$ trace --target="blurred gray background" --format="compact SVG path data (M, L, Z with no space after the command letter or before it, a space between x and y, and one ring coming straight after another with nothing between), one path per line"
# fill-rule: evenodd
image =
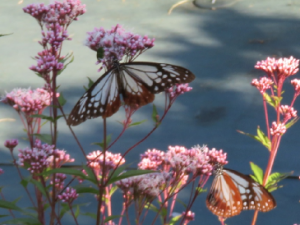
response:
M232 5L214 10L197 8L191 1L174 9L170 16L167 12L178 0L82 0L88 11L68 28L73 40L64 42L63 53L74 52L75 60L58 78L60 90L68 101L65 107L65 112L69 113L73 106L84 92L83 85L87 85L87 76L96 79L102 74L97 72L95 52L83 45L86 33L97 27L110 28L116 24L120 24L133 32L155 38L155 47L140 56L137 61L164 62L183 66L191 70L197 77L191 84L193 91L178 98L160 127L145 141L132 151L126 158L127 162L138 163L140 153L153 148L164 150L170 145L182 145L189 147L198 144L207 144L209 148L223 149L228 155L228 167L246 174L251 173L249 162L254 162L265 170L269 153L262 145L248 137L237 133L237 129L254 134L258 125L265 130L264 114L261 97L258 91L250 85L252 79L264 76L263 72L254 69L255 63L268 57L291 57L300 58L300 0L241 0ZM0 94L3 95L16 87L33 88L42 87L43 81L27 68L36 62L32 58L43 48L36 42L41 39L40 29L35 19L23 12L22 8L31 3L42 2L48 4L48 1L26 0L20 5L17 0L0 0L0 34L14 33L0 38L0 72ZM300 223L300 182L296 179L287 179L282 182L284 187L272 193L277 201L277 208L268 213L259 213L257 225L268 224L289 224ZM273 171L282 172L294 171L295 176L300 175L299 154L300 138L298 122L283 136ZM0 186L4 186L3 192L9 201L21 196L20 205L28 203L21 187L15 168L4 164L12 162L7 149L2 145L0 149L0 166L5 172L0 178ZM141 108L133 117L133 121L149 120L142 125L130 128L110 150L114 152L123 152L142 138L153 128L151 117L152 105ZM18 147L22 148L28 145L23 139L25 134L16 112L7 105L0 104L0 119L11 118L16 121L0 122L0 143L4 143L5 139L18 138L20 142ZM90 143L102 141L102 119L93 119L73 128L87 153L98 149ZM66 150L76 161L78 165L85 163L84 158L64 121L59 122L59 133L58 148ZM196 220L190 224L219 224L218 220L205 206L206 194L202 194L197 200L192 210L196 213ZM124 120L124 110L120 111L108 120L108 133L112 134L112 138L117 137L122 128L118 121ZM226 224L233 225L250 224L254 211L245 211L238 216L227 220ZM289 82L285 84L284 103L289 104L293 94L293 89ZM155 103L160 111L164 105L164 94L156 95ZM114 214L119 214L121 206L117 198L113 198ZM96 206L92 203L81 207L81 211L92 212ZM83 216L78 219L81 224L94 224L92 219ZM179 197L183 201L188 199L190 190L184 190ZM78 199L78 203L95 202L92 197ZM63 224L73 224L72 219L67 217ZM185 209L179 204L175 211L181 212ZM296 111L300 109L299 99L295 105ZM204 5L208 5L209 0L203 0ZM211 178L205 188L210 188ZM288 80L295 79L297 75Z

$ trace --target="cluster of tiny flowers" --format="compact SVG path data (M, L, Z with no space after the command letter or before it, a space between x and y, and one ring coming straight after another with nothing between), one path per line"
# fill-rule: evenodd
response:
M45 50L43 51L38 53L38 56L35 57L37 61L37 65L36 66L34 65L31 66L30 69L40 74L46 81L50 82L50 79L47 77L49 73L53 70L57 70L58 71L64 68L64 64L59 62L58 61L55 56L53 56L51 51L49 50Z
M278 77L278 80L281 76L285 76L285 77L293 75L297 73L299 69L298 70L299 64L299 60L296 59L291 56L290 58L281 58L277 60L277 59L268 57L266 60L258 61L256 65L255 66L256 69L260 69L266 72L269 76L275 73L277 73Z
M91 168L99 175L101 171L100 172L100 168L102 168L104 159L104 155L101 151L97 150L90 153L87 156L88 162L87 160L87 165ZM114 154L108 151L106 151L105 158L105 166L107 170L106 169L107 172L112 169L116 168L116 166L119 166L125 163L125 159L122 157L120 153L116 154Z
M51 4L47 6L46 7L43 3L39 4L31 4L22 9L24 12L29 14L35 18L41 24L45 23L46 24L57 23L61 25L61 26L65 25L67 26L74 20L78 20L78 16L82 15L86 12L85 5L81 4L82 3L78 0L66 0L62 2L58 1L55 1Z
M256 87L260 92L262 94L268 89L270 89L272 84L273 84L273 81L269 78L265 77L261 77L259 81L257 79L253 79L253 82L252 80L251 85Z
M50 155L47 159L50 163L49 165L53 168L60 168L63 164L73 162L75 161L74 158L70 158L70 155L65 152L67 151L63 150L55 149L52 152L51 157ZM55 159L55 164L54 162Z
M103 64L99 70L101 70L103 67L108 70L112 67L115 60L121 61L125 55L125 61L128 62L132 61L138 56L148 49L154 46L154 39L151 39L146 36L143 37L137 34L134 34L125 30L119 25L117 25L110 30L106 30L102 27L96 28L92 31L87 33L87 37L84 44L93 50L98 51L101 47L103 50L103 58L99 58L98 62Z
M137 197L144 196L150 198L156 197L161 193L163 188L166 187L168 182L170 178L170 175L166 172L163 172L159 173L154 173L136 176L131 177L117 181L116 184L123 192L129 194L139 196Z
M283 120L284 122L282 123L285 123L290 119L294 117L297 117L297 112L298 111L294 110L294 108L288 105L281 105L279 109L280 113L283 114L284 118Z
M64 187L64 180L67 178L65 174L57 173L55 176L55 184L54 182L55 187L59 190L62 190ZM53 185L53 181L51 178L50 184Z
M10 139L12 140L7 140L4 142L4 146L8 148L12 151L18 144L18 140L16 139Z
M278 136L284 134L286 131L286 127L285 125L281 123L278 124L275 122L272 123L272 128L270 128L270 131L271 135L275 135Z
M28 170L32 173L40 173L44 171L45 169L49 167L50 162L47 160L49 156L52 152L53 151L53 147L49 149L49 145L47 145L46 148L39 148L35 147L31 149L30 148L20 149L19 151L18 158L19 156L18 164L23 167L26 165Z
M162 151L155 149L152 150L148 149L145 153L140 155L141 161L138 165L138 168L144 170L157 170L160 165L164 162L165 153Z
M191 211L186 212L185 210L184 212L181 213L183 214L181 214L184 219L183 224L186 224L194 220L195 218L195 213Z
M300 80L298 79L293 79L291 82L291 83L294 87L296 95L297 97L300 93Z
M58 195L58 198L63 202L67 202L65 203L71 204L79 195L77 193L75 189L68 187L67 187L65 191L60 195Z
M14 109L18 111L22 111L26 113L34 113L34 112L42 110L51 104L51 96L53 95L44 89L38 88L35 90L31 90L30 88L26 89L16 88L11 91L11 92L7 93L5 97L1 100L4 103L11 105ZM59 97L59 95L57 92L57 97Z
M213 149L207 151L207 154L210 159L210 164L216 164L225 165L229 162L225 159L227 159L227 153L224 153L223 150L216 150L215 148L211 148ZM202 148L207 148L206 146Z
M188 92L192 90L192 86L191 88L188 83L184 84L177 84L169 88L167 91L170 95L171 100L172 99L178 96L178 95L185 94L183 93Z

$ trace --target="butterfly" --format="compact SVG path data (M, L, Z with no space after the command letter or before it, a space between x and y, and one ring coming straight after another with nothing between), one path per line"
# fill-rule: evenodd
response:
M276 207L276 203L273 197L263 186L256 182L250 177L233 170L220 167L216 169L216 174L206 200L206 204L209 210L214 214L220 217L226 218L234 216L239 214L243 210L258 210L264 212L269 211Z
M162 92L176 84L185 83L189 83L194 80L195 76L192 72L185 68L178 66L164 63L146 62L139 62L119 63L118 60L114 60L113 67L98 79L86 92L78 101L69 115L67 123L73 126L77 125L88 119L95 118L101 116L104 118L109 117L116 113L121 105L121 97L125 105L133 106L135 105L142 106L152 102L155 98L154 94Z

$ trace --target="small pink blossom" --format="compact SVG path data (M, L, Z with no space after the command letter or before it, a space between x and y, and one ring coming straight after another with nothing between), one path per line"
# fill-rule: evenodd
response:
M184 219L183 224L188 224L190 222L195 220L195 213L189 210L187 213L186 211L182 212L182 216Z
M64 187L64 180L68 177L65 174L57 173L55 175L55 186L58 190L62 190ZM50 184L53 185L53 179L51 179Z
M51 104L51 96L53 95L44 89L38 88L35 90L31 90L30 88L26 89L16 88L11 91L11 92L7 93L5 97L0 100L4 103L11 105L15 110L20 111L31 114L32 113L38 113L35 111L39 111L42 110L47 107ZM58 92L57 94L57 98L59 96Z
M164 152L156 149L151 149L153 150L148 149L145 153L140 155L141 161L138 165L138 168L144 170L157 170L159 166L163 163L165 154Z
M60 168L63 164L73 162L75 161L74 158L70 158L70 155L65 152L67 151L63 150L55 149L52 152L51 157L50 155L47 159L50 163L49 165L53 168ZM55 162L54 164L54 160L55 158Z
M148 49L153 47L154 39L151 39L146 36L143 37L137 34L134 34L123 29L121 25L117 25L108 31L101 27L96 29L95 27L93 31L87 33L87 37L84 44L93 50L97 51L102 47L104 53L103 58L99 58L98 62L102 64L100 71L103 67L107 70L111 68L114 64L115 60L121 61L125 56L125 62L131 62L141 54Z
M185 84L176 84L168 89L167 91L170 95L171 100L172 99L180 95L190 91L194 88L190 87L188 83Z
M10 139L12 140L7 140L4 142L4 146L10 149L10 151L14 151L13 150L18 144L18 140L16 139Z
M1 176L4 172L4 170L0 168L0 174Z
M297 97L300 93L300 80L298 79L293 79L291 82L291 83L294 87L296 95Z
M103 165L104 159L104 154L99 150L89 153L87 156L88 162L87 160L87 165L95 171L98 176L101 172L101 169ZM106 151L105 160L105 167L108 169L105 171L109 172L109 170L114 169L115 169L117 165L119 166L125 163L125 159L122 157L120 153L116 154L114 154L108 151Z
M282 123L285 123L292 118L297 117L297 111L293 109L295 108L288 106L290 105L281 105L279 109L280 113L282 114L284 118L283 120L284 122Z
M273 84L273 81L270 79L265 77L261 77L259 81L257 79L253 79L253 82L252 80L251 85L256 87L260 92L262 94L268 89L270 89L272 84Z
M78 194L77 194L76 190L72 188L68 187L67 187L65 191L60 195L58 195L58 197L62 202L66 202L66 203L70 204L80 195Z
M271 135L275 135L278 136L284 134L286 131L286 127L285 125L281 123L278 124L275 122L272 123L272 128L270 128L270 131Z
M299 60L296 59L291 56L290 58L281 58L277 60L277 59L268 57L266 60L258 61L256 65L255 66L256 69L260 69L266 72L269 76L273 76L276 72L278 81L279 79L293 75L297 73L299 69L298 70L299 64Z

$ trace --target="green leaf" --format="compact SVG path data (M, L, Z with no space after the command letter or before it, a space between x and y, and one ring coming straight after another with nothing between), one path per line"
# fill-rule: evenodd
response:
M65 203L61 203L61 207L59 215L60 219L61 218L65 215L65 213L70 211L70 207L69 204Z
M274 96L271 97L273 98L275 105L276 108L280 103L282 99L282 97Z
M44 172L39 175L41 175L48 176L52 174L58 173L67 174L79 177L83 179L86 179L87 177L83 172L77 169L69 168L59 168L55 169L52 169Z
M141 124L147 121L147 119L137 122L131 123L128 127L136 126Z
M68 65L74 61L74 56L72 56L69 62L65 64L64 65L63 69L62 69L57 72L57 76L61 74L67 67Z
M118 186L113 186L110 191L109 194L111 197L114 193L118 188Z
M120 218L121 217L125 217L121 215L111 215L113 216L108 216L104 221L105 223L114 219Z
M83 86L86 92L94 83L94 81L88 77L89 83L88 82L88 87Z
M111 136L113 135L110 134L106 136L106 148L108 146L111 141ZM100 142L102 143L95 143L97 142L90 144L93 145L97 145L103 149L104 149L104 141Z
M78 217L80 213L80 209L79 205L76 205L76 210L74 214L76 219Z
M263 95L267 103L275 108L275 103L273 99L265 92Z
M271 142L268 138L264 133L265 132L261 131L259 125L257 128L257 135L261 143L270 151L271 151Z
M2 200L0 198L0 208L4 208L6 209L19 211L23 211L22 209L15 205L16 204L8 201Z
M271 192L278 189L279 188L284 187L281 185L282 186L278 186L278 183L282 180L286 178L292 174L294 172L284 173L275 172L275 173L270 174L270 177L269 175L267 183L265 187L269 192Z
M286 129L290 128L290 127L296 123L299 119L299 117L295 117L297 118L294 118L284 126L286 126Z
M7 34L0 34L0 37L5 36L12 35L14 33L11 33Z
M57 98L60 105L63 106L64 106L67 101L66 100L63 95L63 93L60 93L60 96Z
M160 125L158 111L157 113L157 109L155 105L156 104L153 104L152 117L153 122L154 120L155 126L159 126Z
M54 118L53 117L40 114L35 114L30 116L33 118L39 118L47 120L51 122L54 122Z
M154 205L151 203L150 204L146 204L145 207L145 209L148 209L153 211L157 213L159 212L158 208Z
M125 165L120 166L114 171L110 171L109 176L109 177L111 176L111 178L113 178L119 176L119 174L120 174L126 170L128 167L129 169L129 166L133 163ZM111 175L112 173L113 173L112 177Z
M83 168L87 174L87 179L95 184L98 184L98 181L93 170L89 167L87 166L83 166Z
M255 177L257 182L262 185L263 181L263 170L257 165L252 162L250 162L250 165Z
M52 136L49 134L32 134L43 142L50 144L52 144Z
M176 202L180 203L185 209L187 207L186 203L185 203L181 200L180 199L176 199ZM197 189L197 188L196 187L196 189Z
M13 219L2 222L0 224L10 224L17 225L15 224L21 225L19 224L26 225L43 225L36 219L38 218L15 218L17 219Z
M197 187L196 189L199 194L206 192L207 192L207 189L204 189L200 187Z
M96 220L97 219L97 215L95 213L91 213L87 212L88 213L81 213L81 215L88 216Z
M77 193L86 193L97 194L97 195L99 194L99 190L96 189L92 187L85 187L79 186L81 187L77 187L76 190Z
M128 171L127 171L123 173L116 177L112 177L108 182L108 184L111 184L119 180L130 177L135 176L142 175L150 173L154 173L158 171L148 170L130 170Z
M22 179L20 183L25 189L27 187L29 182L27 181L29 180Z
M173 217L172 218L169 223L169 225L173 225L181 219L182 215L180 213L180 215Z
M97 58L98 60L103 58L104 54L104 50L103 47L100 47L97 51Z

